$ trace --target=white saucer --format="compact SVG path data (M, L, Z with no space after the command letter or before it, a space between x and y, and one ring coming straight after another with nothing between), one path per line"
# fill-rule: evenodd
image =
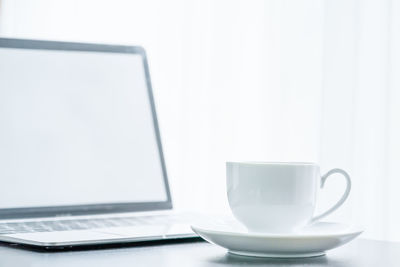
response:
M230 253L247 256L268 257L291 258L312 257L324 255L326 251L340 246L350 241L362 233L361 229L343 224L337 223L319 222L302 229L301 231L291 234L248 233L247 229L234 220L222 219L212 221L199 223L192 226L193 231L209 242L220 246L227 249Z

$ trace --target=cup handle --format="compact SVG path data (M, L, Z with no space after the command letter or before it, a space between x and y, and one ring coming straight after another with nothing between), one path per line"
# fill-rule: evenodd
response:
M330 214L341 206L345 201L347 199L351 189L351 183L350 176L344 170L336 168L331 170L321 177L321 186L319 187L323 188L326 181L329 176L336 173L342 174L345 177L346 181L346 189L344 193L338 202L332 207L323 213L319 215L314 217L311 219L311 223L313 223L325 217Z

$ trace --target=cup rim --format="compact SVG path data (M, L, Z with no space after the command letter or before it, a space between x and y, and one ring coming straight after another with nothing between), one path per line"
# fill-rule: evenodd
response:
M227 160L226 165L266 165L281 166L281 165L285 166L289 165L302 166L318 166L318 164L314 162L271 162L265 161L267 162L259 161L228 161Z

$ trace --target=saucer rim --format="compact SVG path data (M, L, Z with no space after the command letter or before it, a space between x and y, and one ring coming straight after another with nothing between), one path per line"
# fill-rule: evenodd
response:
M325 237L340 237L352 235L356 235L357 236L364 232L364 229L358 226L354 225L349 225L349 231L338 232L336 233L314 234L315 235L310 234L306 234L274 233L263 233L247 232L249 233L241 232L237 232L218 230L208 229L205 227L200 226L202 225L191 224L190 226L193 231L201 236L197 231L203 232L207 232L212 234L229 236L244 237L260 238L281 239L311 239ZM330 222L319 222L315 224L322 223L326 223L344 225L348 225L344 223Z

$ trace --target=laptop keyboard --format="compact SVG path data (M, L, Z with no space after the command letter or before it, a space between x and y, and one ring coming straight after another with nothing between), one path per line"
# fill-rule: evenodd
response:
M154 215L152 216L117 217L85 219L50 220L21 222L0 223L0 234L30 233L37 232L44 232L61 231L76 230L95 229L113 227L122 227L140 225L168 225L173 223L177 223L182 220L173 215Z

